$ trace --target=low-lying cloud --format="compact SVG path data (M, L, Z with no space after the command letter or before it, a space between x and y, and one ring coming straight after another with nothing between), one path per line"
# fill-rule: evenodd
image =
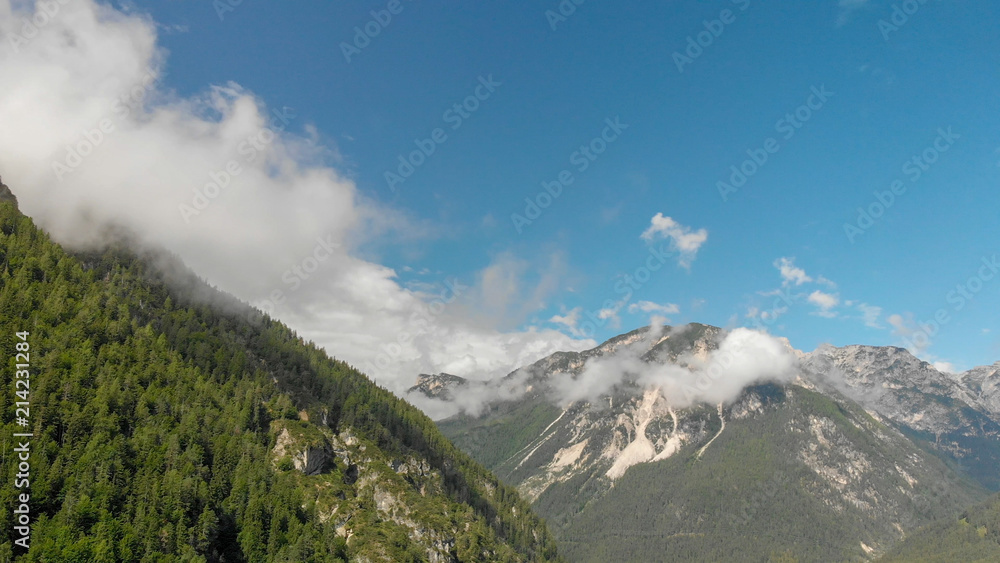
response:
M390 390L405 391L420 372L447 371L476 379L497 376L557 350L578 349L594 344L551 330L518 330L517 318L527 315L512 304L539 303L558 287L559 268L547 270L529 283L516 279L532 269L503 253L463 281L469 289L449 303L437 304L435 295L457 282L443 273L417 288L403 283L395 270L365 258L364 249L389 239L426 240L434 231L426 223L362 194L351 180L336 149L278 99L272 107L236 83L206 85L202 93L185 98L165 88L161 79L168 54L159 47L156 23L141 14L124 13L92 0L58 1L59 11L25 33L25 21L35 15L32 3L0 1L0 176L19 198L21 208L64 245L83 249L101 244L109 227L135 232L144 244L172 251L209 283L263 309L337 357L364 369Z
M740 327L719 337L718 347L707 353L687 353L678 357L676 363L649 362L641 357L661 336L662 325L654 324L641 341L620 349L614 355L591 358L579 373L555 373L546 380L533 382L539 388L529 388L531 375L537 375L528 368L519 370L506 379L489 382L481 382L453 389L453 400L430 399L415 391L407 397L438 420L462 412L476 417L492 402L518 399L531 391L537 391L554 404L565 408L579 401L587 401L599 407L606 402L601 398L620 391L656 388L673 407L684 408L703 403L717 404L733 402L747 386L764 382L788 383L797 375L797 358L787 343L763 332ZM671 329L671 336L682 336L686 326Z
M785 343L765 333L738 327L724 336L716 349L703 356L691 353L682 355L676 363L648 362L640 358L643 348L630 348L610 357L602 357L589 361L577 377L564 373L552 379L552 399L563 406L582 400L596 403L599 398L625 383L633 383L643 388L658 388L666 400L675 407L683 408L702 403L727 403L736 399L746 386L765 381L788 382L795 376L796 357Z

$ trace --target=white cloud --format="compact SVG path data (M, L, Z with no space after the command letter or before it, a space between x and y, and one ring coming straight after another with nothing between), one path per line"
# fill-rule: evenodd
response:
M599 309L586 312L586 319L584 319L584 307L576 307L568 311L562 306L562 313L550 317L548 322L561 326L564 331L577 338L589 338L593 336L598 327L605 327L611 329L617 329L621 327L620 311L625 304L625 300L614 302L608 301L604 303L609 306Z
M944 373L957 373L957 368L951 363L929 353L928 349L932 344L931 335L926 331L930 330L925 323L916 322L911 312L904 315L896 314L889 315L886 320L893 327L892 334L900 339L909 352L918 358L931 364L936 369Z
M630 304L628 307L628 312L633 314L640 311L646 313L661 313L665 315L675 314L679 313L679 309L677 305L672 303L660 304L649 301L638 301L640 302Z
M798 286L808 282L812 282L814 279L807 275L804 270L794 265L794 258L782 257L774 262L774 266L778 268L783 279L783 285L793 284Z
M582 307L576 307L568 312L564 315L555 315L550 318L548 322L564 326L571 334L578 335L579 333L578 324Z
M959 372L954 364L929 353L928 349L932 343L930 336L927 331L926 325L916 322L911 312L904 315L898 314L892 314L886 317L886 321L892 328L892 334L901 341L903 345L911 354L919 359L929 363L940 372L953 374ZM880 312L882 308L876 307L870 307ZM873 328L884 328L879 325Z
M836 316L836 312L830 311L839 304L839 297L834 294L825 293L816 289L808 297L808 301L820 309L816 314L829 318Z
M794 378L796 360L790 348L782 341L764 333L744 328L738 328L724 336L717 349L703 359L692 355L681 358L687 367L674 364L662 364L646 362L640 359L639 354L625 351L610 357L600 357L590 360L579 375L560 374L552 378L553 388L551 398L563 407L581 399L595 402L627 379L644 386L658 388L672 406L683 408L700 402L715 403L733 401L746 386L769 380L783 382Z
M642 346L632 346L619 349L615 355L591 358L577 375L562 372L554 374L547 380L545 392L549 400L562 407L581 400L602 403L601 398L625 382L636 383L645 388L656 388L675 407L681 408L704 402L714 404L733 401L746 386L766 381L787 382L795 376L796 356L786 340L775 338L765 333L744 328L739 328L720 336L719 347L706 356L687 354L678 359L681 365L652 363L641 360ZM532 375L531 368L523 368L502 379L486 382L472 382L455 395L452 401L430 399L417 392L406 397L438 420L462 412L476 415L491 401L516 399L528 391L527 379ZM665 327L655 321L642 339L650 343L659 339ZM687 326L670 328L673 333L683 332Z
M862 319L865 325L871 328L879 329L884 328L879 322L879 319L882 313L882 308L877 306L873 306L866 303L861 303L856 306L862 313Z
M901 340L909 351L915 356L920 357L924 355L931 342L928 334L914 320L912 314L908 313L904 316L899 314L893 314L887 317L887 322L893 327L892 334Z
M507 328L520 325L529 314L545 307L548 299L563 286L562 282L567 270L563 257L557 253L541 257L534 261L523 259L509 252L503 252L494 257L490 264L476 275L476 286L469 294L464 303L470 316L480 316L482 322Z
M907 323L903 316L899 314L892 314L887 317L887 322L894 327L897 331L901 330L905 330L907 327Z
M597 316L600 319L609 321L607 325L609 329L619 329L621 326L621 320L618 313L623 305L623 302L618 302L613 307L603 308L598 311Z
M943 373L953 374L958 372L952 363L944 361L936 361L932 363L932 364L935 369Z
M651 225L641 235L641 239L651 242L659 238L670 240L671 249L679 253L678 263L683 267L689 268L701 246L706 242L709 233L705 228L694 231L689 227L682 225L671 218L665 216L661 213L657 213L651 220Z
M540 305L560 286L561 267L558 263L536 275L534 265L504 253L483 268L460 296L444 305L433 296L447 287L443 275L431 286L403 287L394 270L364 257L359 248L380 242L378 237L426 237L431 229L401 212L362 195L346 172L328 163L341 162L335 148L319 147L315 130L277 102L273 108L237 84L207 85L202 93L185 98L164 88L158 80L168 54L158 46L157 27L147 16L119 13L108 5L88 0L60 3L60 12L26 43L13 50L7 40L20 32L22 13L0 0L0 125L0 175L18 196L21 208L62 243L79 247L99 243L108 226L117 225L137 233L143 243L172 250L208 282L249 302L265 306L280 290L283 300L270 312L332 355L366 370L394 392L410 387L418 373L445 371L469 377L492 377L558 350L586 348L594 343L574 339L554 330L513 330L519 318ZM183 217L179 206L206 203L197 215ZM216 193L209 185L213 174L227 185ZM224 181L222 172L232 163L240 169ZM52 166L56 161L67 167L59 180ZM68 154L71 150L88 153L80 158ZM286 124L272 112L285 113Z

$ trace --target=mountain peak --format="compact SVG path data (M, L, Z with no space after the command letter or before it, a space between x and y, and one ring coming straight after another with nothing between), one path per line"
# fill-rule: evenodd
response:
M442 372L437 374L419 374L415 385L408 389L408 393L419 392L430 398L445 400L449 400L453 399L451 390L456 387L466 386L469 383L467 379L454 375Z
M10 189L10 188L3 183L2 179L0 179L0 201L9 201L13 203L16 208L18 205L18 201L16 197Z

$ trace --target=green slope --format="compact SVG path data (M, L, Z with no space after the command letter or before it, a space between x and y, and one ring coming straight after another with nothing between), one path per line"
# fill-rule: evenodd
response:
M500 475L505 481L514 482L506 469L517 464L516 454L525 453L528 445L535 441L546 427L559 416L561 410L542 398L532 397L522 402L495 405L487 417L476 418L463 414L439 422L439 427L457 446Z
M872 547L890 545L899 538L897 530L872 499L858 494L856 505L818 479L816 473L800 461L801 434L787 430L812 416L831 420L835 426L824 431L827 439L873 466L888 467L911 451L899 450L875 437L878 423L859 410L847 410L820 394L793 387L789 397L779 399L783 407L767 410L763 415L729 423L700 459L694 457L695 446L663 461L634 466L605 494L589 501L574 518L555 520L581 504L581 484L572 481L549 488L535 503L536 510L554 521L562 550L571 561L766 561L786 559L801 561L863 561L867 556L860 542ZM925 521L951 513L972 500L974 490L959 485L942 491L923 490L930 503L897 492L908 485L897 475L871 475L870 486L880 492L879 502L898 506ZM943 465L927 455L927 463L936 465L937 476L947 473Z
M913 533L879 561L883 563L951 563L955 562L978 563L990 563L1000 561L1000 496L995 496L988 502L966 510L958 519L950 519L923 528Z
M8 360L0 386L0 420L4 431L0 524L0 561L136 561L423 561L435 557L465 561L539 561L557 559L551 534L517 493L452 445L421 412L375 385L351 366L331 358L281 324L261 316L189 275L170 274L121 248L91 255L69 255L20 213L4 188L0 188L0 353ZM12 509L15 495L26 491L13 488L12 432L31 431L31 549L26 553L14 544ZM30 332L30 424L26 427L15 425L14 353L18 330ZM317 465L308 476L294 467L308 454Z
M564 480L553 481L533 502L534 509L550 523L565 557L573 562L720 561L865 561L885 551L918 526L955 514L984 494L981 488L850 402L839 403L822 394L796 386L763 385L747 389L765 405L758 413L733 419L732 411L726 412L727 426L699 459L695 453L721 428L716 410L706 406L679 412L683 425L696 428L703 425L705 437L687 445L666 460L635 465L612 484L604 475L608 464L587 465ZM541 437L540 433L561 414L535 396L520 402L496 405L481 418L458 417L439 423L444 433L524 493L532 496L537 478L561 448L587 437L594 441L611 432L609 425L579 426L571 409ZM662 428L647 427L648 436L665 433Z

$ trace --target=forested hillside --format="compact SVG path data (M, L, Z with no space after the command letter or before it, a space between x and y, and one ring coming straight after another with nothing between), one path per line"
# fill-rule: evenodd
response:
M956 519L945 520L916 531L881 560L882 563L951 563L955 562L986 563L1000 561L1000 496L996 496L988 502L971 508L965 511Z
M0 350L7 359L0 389L0 418L4 433L0 522L0 561L357 561L540 561L557 559L551 534L517 493L447 441L423 413L374 384L347 363L334 360L278 322L255 314L247 307L154 257L132 253L120 244L104 252L78 256L66 252L19 211L6 189L0 207ZM17 494L29 491L12 487L16 466L11 435L31 431L30 507L33 525L28 553L14 545L12 508ZM15 344L30 345L30 394L15 395ZM29 397L30 413L25 426L17 424L14 402Z

